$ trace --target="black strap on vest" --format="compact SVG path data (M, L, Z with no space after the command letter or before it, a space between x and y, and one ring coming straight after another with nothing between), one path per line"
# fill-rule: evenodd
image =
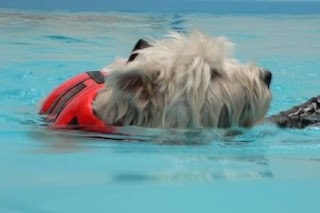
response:
M70 100L77 94L85 88L86 86L83 82L89 79L84 79L84 80L75 85L71 87L67 90L60 94L58 98L54 101L48 110L48 114L52 114L56 116L55 117L54 119L56 119L65 107L69 101ZM99 71L89 71L87 72L86 72L90 78L96 82L98 84L103 84L105 80L105 76ZM51 121L54 122L54 121L55 120Z
M105 81L105 76L99 71L89 71L87 72L86 72L91 78L92 79L98 84L103 84Z

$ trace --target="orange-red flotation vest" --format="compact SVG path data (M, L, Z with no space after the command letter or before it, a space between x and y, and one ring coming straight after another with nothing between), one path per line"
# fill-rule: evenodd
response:
M45 99L40 109L40 114L45 115L45 119L50 123L50 127L62 129L79 129L89 131L104 133L115 133L115 127L109 126L96 116L93 107L93 103L98 92L104 85L104 81L105 75L99 71L90 71L78 75L66 81L59 86Z

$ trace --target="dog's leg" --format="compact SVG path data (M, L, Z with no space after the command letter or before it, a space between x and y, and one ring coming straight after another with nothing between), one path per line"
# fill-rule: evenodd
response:
M313 98L300 105L294 107L286 111L280 112L279 114L268 117L267 120L268 120L276 124L280 127L287 128L304 128L310 126L319 126L320 128L320 96L318 96Z

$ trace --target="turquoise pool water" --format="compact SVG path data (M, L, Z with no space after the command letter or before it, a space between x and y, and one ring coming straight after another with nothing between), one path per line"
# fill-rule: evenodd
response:
M236 43L236 57L243 61L253 61L271 70L274 76L272 84L273 100L268 115L277 113L320 93L320 14L225 14L169 12L165 13L113 12L62 12L9 10L1 9L0 14L0 83L0 212L210 212L318 212L318 199L320 195L320 128L312 128L301 130L289 129L285 130L269 125L258 126L235 137L223 137L217 132L209 130L180 131L136 128L127 128L122 130L133 134L129 137L46 130L37 113L38 104L55 86L72 76L87 70L96 70L113 61L116 56L127 56L138 38L161 37L171 30L186 32L192 29L200 29L212 35L225 35Z

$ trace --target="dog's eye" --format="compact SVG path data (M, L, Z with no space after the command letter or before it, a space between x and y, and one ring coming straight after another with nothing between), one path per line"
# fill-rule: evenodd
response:
M211 68L210 72L211 70L211 80L213 80L218 77L221 77L221 74L220 74L218 69L214 68Z

